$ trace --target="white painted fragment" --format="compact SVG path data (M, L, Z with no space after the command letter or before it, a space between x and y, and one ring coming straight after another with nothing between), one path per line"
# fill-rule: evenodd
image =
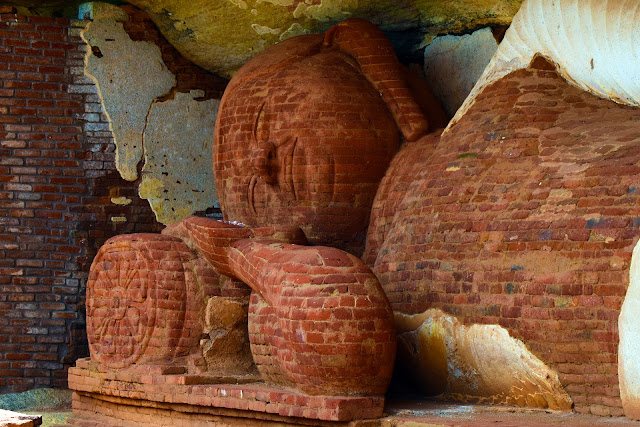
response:
M213 206L217 201L213 173L213 134L219 100L196 101L203 96L203 91L193 91L189 93L176 93L174 99L152 104L148 119L148 124L144 135L145 155L145 163L142 172L142 180L139 190L140 197L148 199L158 221L167 225L185 218L195 212Z

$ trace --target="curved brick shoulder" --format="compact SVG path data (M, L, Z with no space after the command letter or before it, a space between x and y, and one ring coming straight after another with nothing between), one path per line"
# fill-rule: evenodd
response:
M429 164L429 160L440 140L439 134L432 133L412 142L408 142L404 144L391 163L380 185L373 204L364 253L362 257L366 264L373 268L382 245L390 230L392 222L399 207L404 203L410 203L410 199L416 199L420 193L419 183L423 182L419 179L429 170L424 166Z
M166 227L162 232L163 235L176 237L205 258L211 265L217 273L236 278L235 274L228 266L228 257L227 250L232 243L238 240L253 237L269 238L286 243L307 244L306 238L300 227L278 226L251 228L237 224L200 217L192 216Z
M247 239L235 242L229 252L229 264L235 274L254 289L249 312L249 332L255 361L262 375L269 381L279 385L294 386L308 394L339 395L381 395L386 391L392 374L396 347L395 329L390 305L376 277L360 259L337 249L326 247L305 247L268 240Z
M117 236L108 240L101 248L93 262L87 286L87 332L92 359L112 368L123 368L136 363L169 363L197 349L201 332L205 295L219 294L218 275L178 238L159 234L134 234Z
M407 75L398 60L391 43L380 29L366 20L357 18L351 18L334 25L325 35L323 47L335 47L355 58L365 76L381 95L393 115L396 122L406 140L413 141L426 133L429 127L429 123L422 110L416 101L407 80Z
M593 385L588 369L601 371L601 381L617 391L619 380L617 358L619 308L627 291L632 250L638 240L640 220L640 110L602 100L569 84L554 71L553 65L539 58L528 68L510 74L485 89L463 118L445 134L391 216L373 269L382 284L396 313L417 314L433 307L455 315L463 324L480 323L501 324L515 337L521 338L540 360L558 372L578 411L586 411L607 394ZM620 401L613 398L607 411L620 411ZM585 326L584 319L593 319Z

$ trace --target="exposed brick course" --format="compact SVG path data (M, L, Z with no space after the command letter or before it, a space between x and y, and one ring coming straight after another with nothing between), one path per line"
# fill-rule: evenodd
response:
M365 257L382 283L395 311L418 314L428 308L440 308L467 323L499 324L525 343L541 360L558 371L561 382L574 401L577 411L603 415L622 415L617 376L618 316L628 283L631 254L639 235L640 141L640 110L599 99L568 84L541 58L529 69L516 71L484 90L464 117L442 139L435 149L429 138L404 147L392 163L374 205L373 224L382 231L373 230Z
M83 75L85 46L79 35L86 22L55 18L21 16L6 8L0 10L0 392L16 392L35 387L66 385L66 369L79 356L86 354L86 340L84 328L84 292L90 264L98 248L111 236L130 232L159 232L162 228L147 203L137 195L138 182L129 183L121 179L115 168L113 139L94 84ZM145 39L159 44L166 62L178 78L177 90L204 89L207 97L219 97L226 82L187 62L161 38L144 13L132 7L125 7L132 20L125 25L135 39ZM126 206L111 203L115 197L128 197L132 202ZM138 25L135 31L128 26Z

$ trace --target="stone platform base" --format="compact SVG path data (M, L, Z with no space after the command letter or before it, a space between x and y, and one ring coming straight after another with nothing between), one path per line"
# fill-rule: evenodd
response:
M42 416L38 415L27 415L6 410L0 409L0 426L5 427L34 427L42 425Z
M380 418L383 414L384 397L355 397L309 396L288 390L269 387L253 378L220 378L180 373L180 368L153 366L141 366L120 370L101 370L97 364L87 359L79 359L75 368L69 369L69 386L74 392L73 399L74 425L85 426L166 426L230 425L267 425L274 423L281 425L358 425L357 420Z

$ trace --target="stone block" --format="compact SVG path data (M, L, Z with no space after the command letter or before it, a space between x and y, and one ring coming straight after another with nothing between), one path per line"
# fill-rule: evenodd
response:
M458 36L448 35L435 38L424 50L424 70L427 81L449 117L452 117L464 101L483 72L498 48L498 44L490 28L483 28L468 35Z

